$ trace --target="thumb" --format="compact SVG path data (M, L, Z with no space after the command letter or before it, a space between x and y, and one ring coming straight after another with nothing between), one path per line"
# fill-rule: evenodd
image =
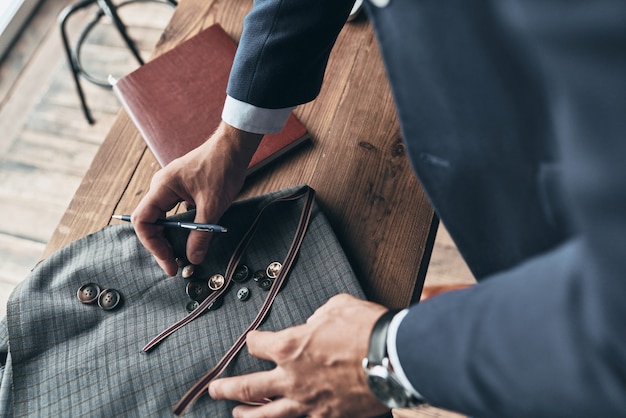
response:
M193 264L201 264L207 253L209 245L213 236L213 232L191 230L186 245L186 252L188 261ZM204 214L197 211L194 221L196 223L212 223L204 215Z

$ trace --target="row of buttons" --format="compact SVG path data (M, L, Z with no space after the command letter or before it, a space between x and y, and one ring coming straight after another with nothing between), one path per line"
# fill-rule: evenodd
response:
M183 265L180 259L176 259L182 269L181 276L186 279L190 279L186 286L186 292L191 300L185 305L188 312L192 311L205 299L214 291L220 290L225 284L225 279L223 275L219 274L212 274L207 281L193 278L196 268L192 264ZM253 281L263 290L269 290L273 282L280 272L282 265L278 262L273 262L264 270L259 270L250 276L250 268L245 264L240 264L235 271L233 275L233 281L239 283L243 283L247 281L252 277ZM241 301L245 301L250 297L251 291L248 287L242 286L236 292L237 299ZM218 298L211 306L208 310L213 310L219 308L223 302L223 298Z
M101 289L97 283L88 283L81 286L77 292L77 299L84 304L93 304L97 303L99 307L106 311L112 310L118 307L122 301L121 293L115 289ZM197 280L192 280L187 283L186 292L191 300L185 305L188 312L192 311L214 291L220 290L225 285L225 277L220 274L213 274L207 281ZM280 262L273 262L264 270L257 270L252 276L253 281L264 291L269 290L283 267ZM250 268L244 264L240 264L233 275L233 281L243 283L250 279ZM236 295L238 300L245 301L250 297L251 292L249 288L244 286L238 289ZM182 276L187 279L194 275L194 265L185 265L182 271ZM218 309L223 304L223 298L217 298L208 310Z
M82 304L93 304L97 303L99 307L106 311L112 310L119 306L122 300L121 294L116 289L101 289L100 286L95 283L87 283L80 287L77 292L77 297Z

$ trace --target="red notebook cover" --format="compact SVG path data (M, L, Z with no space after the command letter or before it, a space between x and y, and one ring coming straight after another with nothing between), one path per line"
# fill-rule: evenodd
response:
M226 87L237 46L219 24L215 24L116 81L113 88L121 102L159 163L164 166L202 144L213 134L221 120L221 114L226 96ZM248 175L259 169L294 147L309 139L308 132L302 123L292 114L281 133L265 135L249 165Z

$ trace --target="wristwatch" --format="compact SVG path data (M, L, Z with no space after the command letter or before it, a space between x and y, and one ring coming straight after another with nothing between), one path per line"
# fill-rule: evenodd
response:
M389 310L379 318L374 327L371 334L368 356L363 359L363 367L367 377L368 385L373 394L384 404L391 408L414 408L425 403L412 394L410 390L404 387L394 372L392 368L388 357L386 340L389 326L393 318L400 310Z

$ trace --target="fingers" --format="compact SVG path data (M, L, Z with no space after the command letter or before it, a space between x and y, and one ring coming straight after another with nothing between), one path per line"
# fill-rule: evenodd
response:
M167 167L156 173L152 180L150 189L134 211L132 217L133 224L141 242L155 257L159 265L171 276L176 275L178 267L174 259L173 250L163 234L163 228L153 224L156 220L165 218L168 211L175 207L179 202L184 201L189 205L197 205L197 212L194 221L198 223L214 223L210 215L221 214L227 205L207 197L211 193L210 186L205 189L196 187L194 182L184 180L182 168L187 165L176 160ZM191 231L186 246L186 255L189 262L193 264L199 264L204 260L212 234L202 231Z
M276 359L275 351L277 346L277 342L282 341L280 335L288 333L290 329L278 332L262 331L252 331L247 334L246 345L251 356L266 360L275 361Z
M278 396L285 390L282 386L284 383L284 379L277 378L278 370L274 370L255 373L242 376L229 377L216 380L209 385L209 395L214 399L228 399L243 402L258 402L267 398L270 399Z
M241 376L218 379L209 386L209 394L215 399L229 399L244 402L253 402L275 397L282 396L289 385L289 380L282 369L277 368L270 371L262 372ZM248 350L252 356L262 359L275 361L280 356L280 352L289 352L290 341L295 341L300 327L294 327L279 332L261 331L251 331L247 337Z
M158 187L151 187L149 192L136 208L131 217L132 222L138 237L147 250L153 254L157 262L168 275L173 276L177 274L178 267L174 259L173 251L171 245L163 236L163 227L153 224L156 220L164 218L167 211L175 206L180 199L170 189ZM154 182L159 178L156 176Z
M340 316L346 312L360 311L369 308L376 308L384 312L384 308L371 302L363 300L349 294L339 294L332 297L324 304L317 309L307 320L307 324L311 324L316 322L325 321L329 316L332 317Z
M177 266L174 260L172 250L162 234L162 230L151 224L162 217L178 203L184 201L190 207L197 207L195 223L213 223L218 220L236 196L243 184L248 164L263 136L242 131L222 123L214 135L202 145L172 162L155 174L150 185L150 189L133 214L133 221L139 238L144 245L155 257L160 266L170 275L177 274ZM204 260L213 234L199 231L191 231L186 246L186 258L193 264L199 264Z
M250 355L261 359L268 360L280 365L287 359L301 352L303 342L308 338L309 330L305 324L299 326L295 326L274 332L270 331L252 331L248 333L246 341L247 347Z
M272 371L221 379L212 383L208 392L216 399L229 399L241 402L257 401L266 398L274 399L271 403L257 407L244 406L238 407L233 411L233 417L250 418L262 417L341 416L364 416L382 412L386 409L371 393L367 385L361 364L362 358L366 355L370 332L376 320L387 308L346 295L335 296L316 312L309 323L275 332L263 331L251 331L247 337L247 344L250 355L271 361L277 365Z
M209 245L214 233L203 231L191 231L188 237L186 248L187 259L193 264L200 264L204 259L207 253ZM201 208L206 211L211 212L212 208L206 205L200 205L196 211L196 215L193 222L200 223L216 223L216 219L210 219L199 209Z
M295 418L307 415L303 411L304 408L298 403L290 399L285 398L281 398L265 405L256 407L252 406L243 405L235 407L232 412L234 418L261 418L265 417L286 418Z
M134 224L137 235L142 243L153 255L155 259L164 272L170 276L175 276L178 271L178 266L175 260L172 247L168 241L162 236L162 227L158 227L140 222Z

